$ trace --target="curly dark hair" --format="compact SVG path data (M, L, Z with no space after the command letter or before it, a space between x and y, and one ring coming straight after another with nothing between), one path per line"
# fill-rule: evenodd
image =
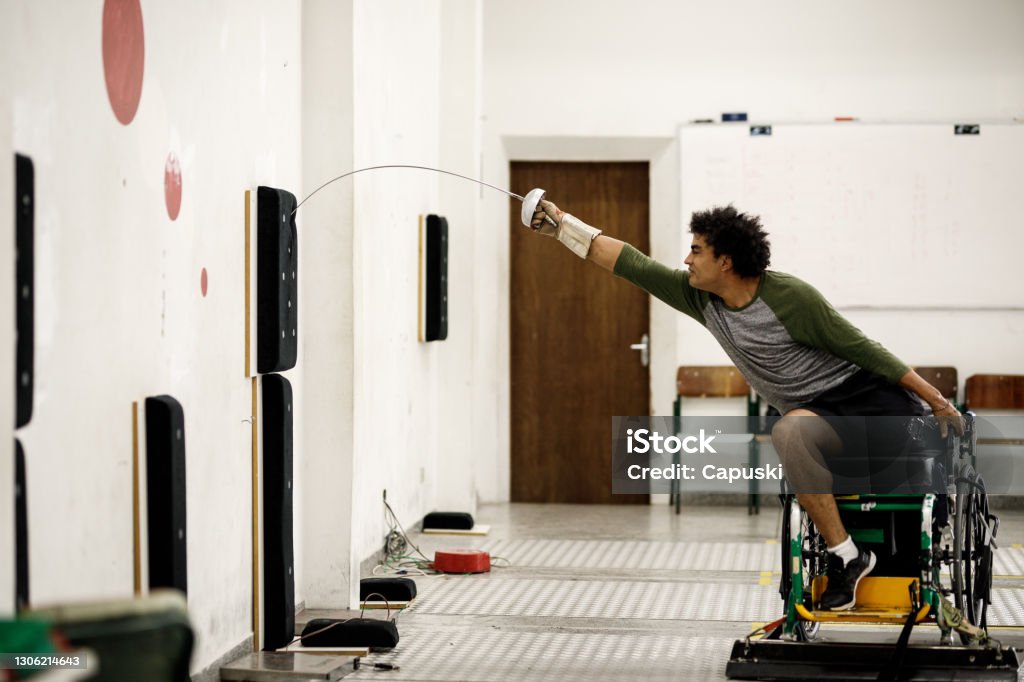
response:
M701 236L712 249L715 256L727 255L731 257L734 270L739 276L744 278L760 276L770 264L770 243L758 217L737 211L732 205L717 207L693 213L690 225L690 232Z

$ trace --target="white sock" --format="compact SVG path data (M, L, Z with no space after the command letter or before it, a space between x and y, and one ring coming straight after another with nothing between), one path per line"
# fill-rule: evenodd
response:
M857 558L859 551L851 536L848 535L845 541L834 547L829 547L828 551L842 558L845 565Z

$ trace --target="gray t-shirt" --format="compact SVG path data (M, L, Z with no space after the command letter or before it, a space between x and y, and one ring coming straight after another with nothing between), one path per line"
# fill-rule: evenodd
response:
M728 308L718 296L690 286L688 272L662 265L626 244L615 265L614 272L678 310L694 318L711 332L753 389L783 414L809 402L824 392L839 385L862 368L880 374L895 385L910 368L876 342L872 341L836 311L815 288L793 276L766 270L751 302L739 309Z

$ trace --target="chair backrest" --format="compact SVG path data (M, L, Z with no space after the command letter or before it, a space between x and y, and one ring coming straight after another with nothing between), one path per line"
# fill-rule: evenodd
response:
M745 398L747 416L755 416L759 414L760 404L759 398L751 390L749 385L739 371L733 365L719 365L717 366L680 366L677 371L675 411L677 433L680 428L679 418L682 412L682 399L697 398ZM748 514L758 513L760 502L758 480L749 480ZM676 513L680 513L681 501L679 481L674 479L671 483L670 504L674 505ZM748 457L752 467L759 463L759 445L752 439L750 443ZM716 409L712 414L719 415L724 413Z
M942 396L955 403L957 402L958 386L958 375L955 367L933 366L918 366L913 368L916 373L941 392Z
M965 402L968 409L1008 409L1013 410L1024 409L1024 375L990 374L976 374L969 377L966 382L965 395Z
M717 397L749 397L750 388L747 382L736 368L730 365L721 366L679 366L677 373L677 395L683 397L702 397L706 398Z

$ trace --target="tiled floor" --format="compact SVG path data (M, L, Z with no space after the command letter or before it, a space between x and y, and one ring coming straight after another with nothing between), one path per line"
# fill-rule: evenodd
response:
M398 616L401 643L392 653L371 655L365 662L388 662L401 666L399 671L381 672L364 668L347 679L408 681L531 680L722 680L732 641L743 636L759 623L782 615L778 592L779 548L779 508L765 507L759 516L748 516L741 507L689 507L678 517L663 506L510 505L481 507L476 521L492 525L488 537L414 536L414 540L429 557L438 548L482 548L512 564L483 575L417 578L420 594L412 607ZM1002 510L991 613L992 633L1007 645L1024 647L1024 547L1024 511ZM821 636L833 641L849 637L895 641L899 628L824 627ZM930 626L916 628L914 642L937 643L938 630Z

